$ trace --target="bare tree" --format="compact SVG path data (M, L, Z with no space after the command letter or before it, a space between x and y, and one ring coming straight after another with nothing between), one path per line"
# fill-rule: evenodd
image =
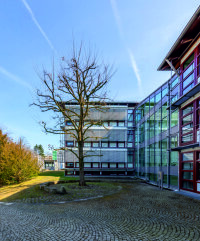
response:
M62 57L62 61L59 72L55 73L54 69L50 74L44 68L43 73L43 77L41 79L45 87L45 90L37 90L37 100L32 104L39 107L42 112L47 112L52 111L53 117L55 121L55 125L51 126L46 122L42 122L44 129L47 133L60 134L68 134L75 139L78 144L77 152L74 148L66 148L64 149L70 151L76 156L79 161L79 175L80 177L79 186L85 186L84 171L84 158L88 157L87 153L84 152L84 143L89 137L85 135L89 129L94 125L101 125L103 124L101 120L96 120L90 119L90 112L94 110L103 111L105 110L107 96L105 88L111 78L113 73L111 67L102 63L100 65L98 62L97 56L89 51L85 51L82 46L77 50L74 46L71 57L67 58ZM71 126L60 128L61 122L61 115L64 121L69 121L70 125Z

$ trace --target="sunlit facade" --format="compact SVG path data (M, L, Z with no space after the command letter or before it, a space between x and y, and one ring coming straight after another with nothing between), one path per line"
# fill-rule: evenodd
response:
M135 168L137 176L145 179L150 182L157 183L158 179L158 173L163 171L164 177L164 186L171 188L178 188L189 191L200 193L200 100L200 16L200 6L190 20L157 70L164 71L170 71L175 73L165 84L160 87L137 106L135 116L136 116L135 145Z
M103 126L95 125L89 128L86 134L87 139L84 144L84 154L89 156L84 158L84 171L85 175L105 176L109 175L118 176L134 176L134 110L137 103L131 102L108 102L104 111L96 109L90 110L89 118L94 121L102 120ZM64 154L65 166L65 175L79 175L79 159L68 149L72 149L73 151L78 153L78 144L70 134L65 134L64 137L65 150ZM79 107L75 104L67 107L72 108L75 112L79 111ZM65 129L70 128L72 124L70 121L65 121Z
M85 167L85 174L119 174L122 168L121 175L135 175L149 182L157 184L158 180L158 174L162 173L164 186L169 188L182 189L194 192L200 193L200 36L200 6L190 20L158 68L159 71L171 71L171 78L136 106L136 103L132 103L132 108L130 108L131 103L124 104L120 103L111 104L109 116L105 115L101 117L109 127L110 135L106 132L100 137L95 145L92 139L90 143L86 143L86 147L98 151L100 157L86 160ZM66 168L66 174L78 174L78 161L69 156L69 152L65 152ZM65 142L76 147L76 143L65 136ZM119 158L122 148L124 149L125 159ZM124 108L124 118L125 119L121 119L120 111ZM123 126L118 126L121 120ZM129 173L126 168L132 168ZM117 105L115 110L112 108ZM67 166L70 162L71 167Z

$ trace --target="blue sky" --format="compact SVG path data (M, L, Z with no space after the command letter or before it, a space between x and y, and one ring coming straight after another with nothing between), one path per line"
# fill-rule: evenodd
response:
M1 48L0 61L0 127L15 140L22 136L31 148L36 144L42 144L47 152L49 144L59 147L59 136L45 135L38 122L49 118L48 114L43 115L38 109L28 106L33 102L35 89L40 87L40 80L38 76L44 66L50 70L53 57L59 61L59 57L69 55L73 38L78 43L82 42L96 50L106 63L114 64L116 71L109 86L110 97L114 100L129 101L141 101L169 78L170 72L158 72L157 68L193 14L199 5L199 0L170 0L166 1L154 0L73 0L12 0L8 1L0 1L0 28L1 32L0 43Z

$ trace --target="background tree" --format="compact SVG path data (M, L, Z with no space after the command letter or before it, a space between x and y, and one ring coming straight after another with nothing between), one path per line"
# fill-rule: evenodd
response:
M34 152L35 152L39 155L43 157L45 156L43 147L40 143L38 146L37 143L34 147Z
M47 133L60 134L68 134L75 139L78 144L77 151L72 148L65 148L73 153L79 161L79 174L80 178L79 185L81 186L85 185L84 174L84 158L88 157L87 153L84 153L84 142L89 138L86 134L89 128L95 125L102 125L101 120L92 120L89 118L90 112L94 110L105 111L105 103L107 99L106 89L105 88L112 76L112 71L110 66L99 62L96 55L88 51L85 50L81 47L77 49L73 47L72 55L67 58L62 57L62 62L59 70L56 74L54 70L49 74L44 68L41 80L44 85L44 90L37 90L37 101L32 104L39 107L42 112L52 112L52 117L55 121L53 126L46 122L42 122L43 127ZM60 125L65 124L61 120L61 115L65 121L70 121L71 125L66 128L60 128Z

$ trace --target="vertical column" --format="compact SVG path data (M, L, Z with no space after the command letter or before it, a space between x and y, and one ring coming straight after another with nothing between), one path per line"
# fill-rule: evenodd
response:
M171 141L170 137L171 133L171 86L170 82L171 78L168 82L168 106L169 108L167 113L168 129L168 133L167 150L167 186L169 189L170 185L170 168L171 152ZM172 69L171 71L171 77L172 75Z

